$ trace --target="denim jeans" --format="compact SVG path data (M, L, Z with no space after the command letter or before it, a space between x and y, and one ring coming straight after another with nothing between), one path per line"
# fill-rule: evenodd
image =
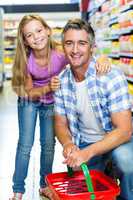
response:
M106 164L107 160L111 159L112 161L119 173L120 185L121 191L120 195L120 199L127 200L133 200L133 135L130 141L130 142L123 144L116 148L110 152L102 155L101 156L97 156L91 159L88 163L88 168L91 169L98 169L104 171ZM90 144L84 143L80 143L80 148L83 149L83 148L88 146Z
M55 140L54 135L53 122L54 124L53 117L53 104L48 105L41 103L37 101L30 101L19 98L18 101L18 116L19 132L19 136L16 154L15 167L15 171L13 177L13 191L15 192L19 192L24 193L25 191L25 179L27 176L31 150L34 143L35 131L37 117L39 114L40 134L40 144L41 148L40 163L40 187L45 187L46 184L44 179L47 174L52 172L52 167L54 155Z

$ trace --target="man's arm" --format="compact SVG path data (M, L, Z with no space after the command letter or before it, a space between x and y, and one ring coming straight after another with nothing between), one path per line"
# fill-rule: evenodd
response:
M115 128L110 132L107 133L103 139L97 142L82 150L79 150L75 152L71 153L67 159L65 160L65 164L66 163L72 167L76 167L81 165L81 163L89 161L92 157L103 154L119 146L120 145L129 141L131 137L132 133L132 128L131 113L129 110L125 110L125 111L114 113L113 112L111 116L112 122Z
M59 141L62 145L64 145L68 143L72 143L72 138L70 132L68 128L68 124L67 120L65 116L60 116L62 115L55 114L55 127L56 135Z
M73 151L78 149L78 147L76 147L76 144L75 146L72 140L72 137L68 126L68 122L66 117L58 114L55 114L55 129L56 135L60 143L62 144L63 148L63 153L64 157L66 157Z
M107 133L103 139L103 140L100 141L93 145L92 145L91 149L92 147L93 156L105 153L119 146L120 145L129 141L131 137L132 133L132 127L131 112L128 110L127 110L120 112L116 113L112 113L111 118L113 124L115 128L111 132Z

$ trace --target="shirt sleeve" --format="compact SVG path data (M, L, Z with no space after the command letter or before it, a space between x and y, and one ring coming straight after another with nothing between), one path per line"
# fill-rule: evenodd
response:
M57 90L54 94L54 110L55 114L64 115L62 116L66 115L65 106L64 105L63 96L60 88L59 90Z
M110 82L109 80L108 89L108 104L110 112L119 112L124 110L131 109L131 105L130 96L128 92L128 84L125 77L123 73L117 73L117 72L113 75L112 76Z

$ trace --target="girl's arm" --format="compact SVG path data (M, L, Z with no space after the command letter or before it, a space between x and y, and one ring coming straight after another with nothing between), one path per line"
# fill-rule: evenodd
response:
M47 93L51 91L54 91L58 89L60 85L60 84L59 80L57 76L52 77L50 81L47 85L39 87L36 87L36 89L33 85L33 81L31 75L28 75L25 83L25 89L27 93L27 94L31 99L36 100Z
M46 86L34 88L33 85L33 81L31 75L28 74L28 75L25 82L25 90L27 93L28 97L34 100L36 100L42 96L44 94L45 94L50 91L50 89L49 85L44 85Z

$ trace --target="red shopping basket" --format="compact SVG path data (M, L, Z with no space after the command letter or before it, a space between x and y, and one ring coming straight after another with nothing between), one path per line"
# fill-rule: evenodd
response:
M116 182L111 179L110 177L106 176L103 172L96 170L90 170L90 173L89 171L86 165L87 164L82 164L81 167L83 171L75 171L71 177L67 172L56 173L50 174L46 176L46 180L53 194L54 200L115 200L118 195L119 195L120 191L120 189Z

